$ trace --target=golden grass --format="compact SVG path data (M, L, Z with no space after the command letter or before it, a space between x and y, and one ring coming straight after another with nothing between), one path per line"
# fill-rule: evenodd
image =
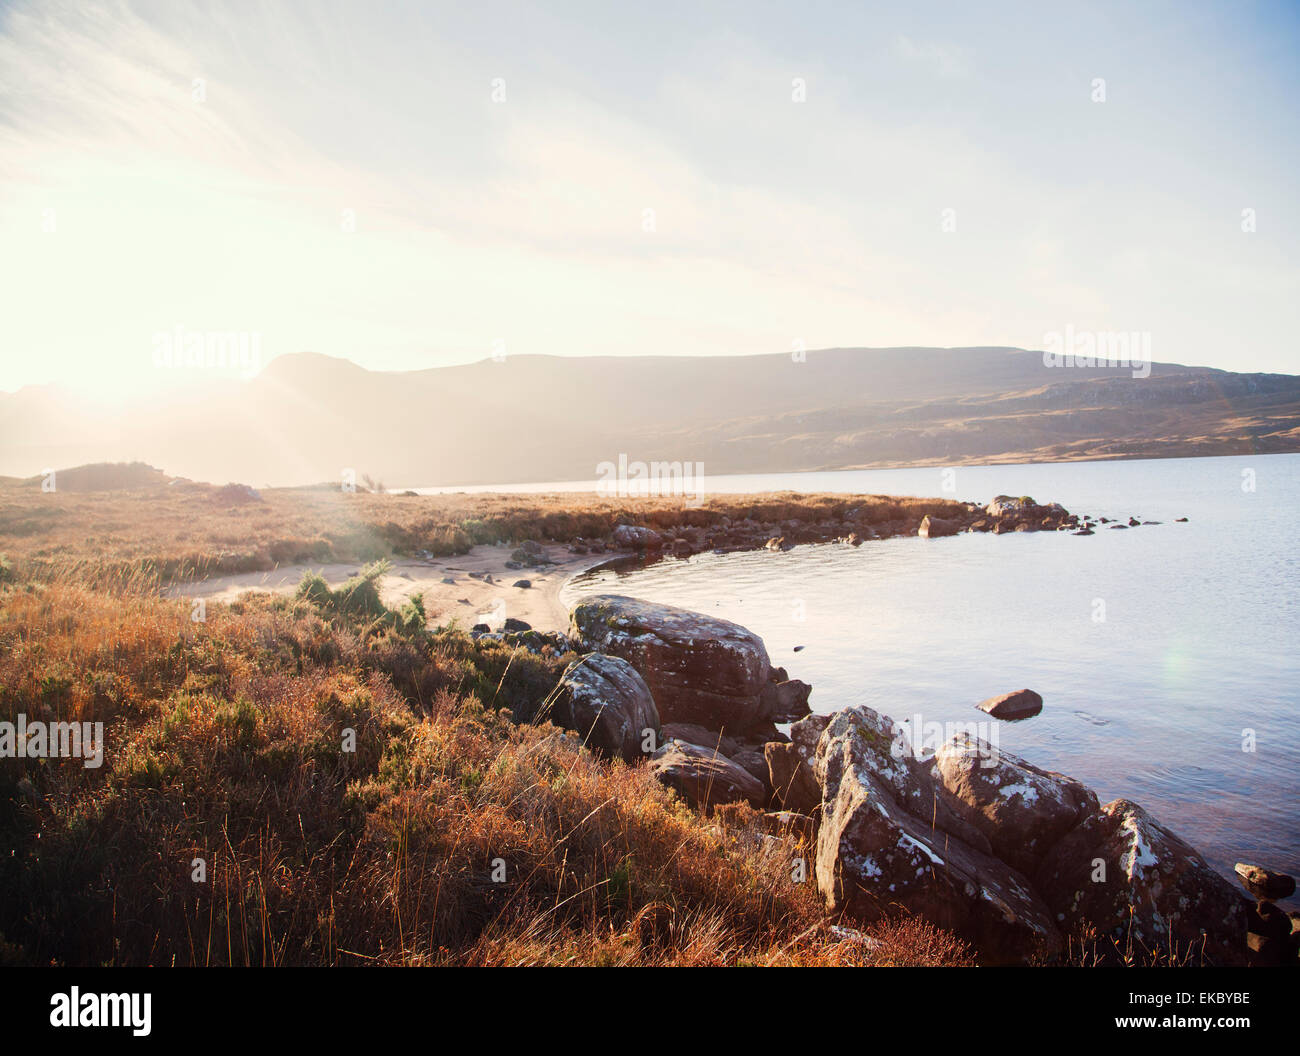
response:
M41 491L37 481L0 480L0 552L29 573L71 572L86 582L116 584L268 570L286 564L368 561L424 549L440 556L466 552L474 544L605 537L623 521L659 528L712 525L749 518L772 525L791 520L814 524L849 520L864 526L900 520L919 522L926 513L949 518L965 507L947 500L861 495L779 493L712 497L697 507L686 507L680 498L607 499L591 494L459 494L421 496L314 489L271 489L262 493L262 501L233 502L221 488L184 482L110 491Z
M138 589L95 589L67 575L0 585L0 719L103 721L107 743L103 767L87 770L78 759L0 761L0 960L14 963L211 965L352 964L965 964L970 954L952 938L914 920L878 926L871 942L830 930L813 882L793 882L790 862L810 849L764 835L758 815L744 806L702 817L637 767L597 760L561 729L524 722L559 676L559 659L475 644L462 636L357 622L299 600L260 596L208 610L206 623L191 623L187 606ZM395 509L399 499L379 499L365 510ZM195 858L205 862L206 878L194 881ZM355 731L355 751L342 750L348 730Z

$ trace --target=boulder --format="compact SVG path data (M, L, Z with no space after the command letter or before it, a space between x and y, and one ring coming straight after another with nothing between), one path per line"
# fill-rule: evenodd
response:
M1017 721L1037 715L1042 710L1043 702L1040 694L1028 689L1022 689L986 699L975 707L997 718L1008 721Z
M571 636L583 642L585 648L620 656L635 666L649 686L663 722L688 722L736 733L762 719L762 690L769 680L770 662L764 643L755 633L728 621L677 608L616 595L597 595L579 602L571 612Z
M1250 904L1229 882L1218 875L1197 852L1134 803L1120 799L1095 810L1051 849L1037 873L1038 888L1067 934L1085 923L1095 927L1100 936L1112 939L1124 950L1131 940L1136 953L1174 949L1180 957L1191 952L1193 963L1244 964L1244 938Z
M764 789L765 796L764 805L771 799L773 790L770 784L769 770L764 751L754 746L743 745L726 757L739 766L760 782Z
M740 743L724 731L713 731L694 723L664 723L660 728L661 743L666 743L669 739L673 739L717 749L723 754L729 757L740 750Z
M927 514L921 521L918 531L918 535L923 538L933 538L957 535L961 527L960 523L954 520L945 520Z
M761 823L765 831L772 836L791 838L797 843L811 846L816 838L816 823L812 817L788 810L764 813Z
M953 816L929 780L928 771L913 758L902 730L867 707L856 707L833 716L817 746L816 771L822 785L821 821L817 841L816 877L828 909L866 923L901 911L919 915L969 941L987 963L1016 963L1054 954L1063 943L1048 909L1020 873L958 837L953 830L969 833L987 848L987 840L977 830Z
M993 517L1000 517L1024 513L1034 509L1037 505L1032 498L1025 496L1019 498L1003 495L998 495L983 509L986 514Z
M742 767L714 749L674 740L666 744L651 756L648 769L656 778L676 791L690 804L702 807L744 801L759 809L765 805L767 791L763 784Z
M589 746L611 756L617 756L630 761L642 755L647 730L658 731L660 724L659 714L648 686L632 665L617 657L593 653L575 660L565 670L553 712L556 721L579 734Z
M1288 899L1295 892L1296 886L1295 880L1289 875L1270 871L1259 866L1243 863L1236 863L1234 869L1242 885L1254 898L1262 900Z
M760 715L762 719L778 723L795 722L810 714L809 699L813 687L795 678L781 681L769 681L760 690Z
M791 725L789 733L790 741L803 759L811 766L814 762L819 741L822 734L831 721L831 715L812 714Z
M628 525L618 525L613 532L613 541L620 546L641 549L657 549L662 547L662 538L659 533L650 528Z
M951 794L957 812L986 836L995 856L1032 878L1050 848L1100 806L1096 795L1082 783L1060 774L1042 770L1015 756L974 738L959 738L940 745L932 763L933 778Z
M771 787L775 803L783 809L810 815L819 808L821 801L821 790L812 767L793 743L769 742L764 747L764 755L768 770L768 783Z

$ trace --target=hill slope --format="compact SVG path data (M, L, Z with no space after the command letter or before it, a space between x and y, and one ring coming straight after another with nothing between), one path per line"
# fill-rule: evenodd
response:
M0 474L28 476L50 466L136 458L197 479L282 485L339 479L344 467L402 486L593 479L598 463L617 459L703 462L707 474L922 464L1300 451L1300 378L1154 363L1149 378L1134 378L1128 368L1048 369L1040 353L1004 348L935 349L899 348L811 350L801 363L784 354L737 357L524 357L403 373L371 372L346 361L307 353L280 357L249 382L219 381L199 393L113 415L82 405L57 388L31 388L0 396Z

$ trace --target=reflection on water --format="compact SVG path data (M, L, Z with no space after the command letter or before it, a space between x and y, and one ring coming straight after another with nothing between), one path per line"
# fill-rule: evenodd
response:
M929 722L970 721L974 704L994 694L1029 686L1045 698L1042 715L1001 728L1001 748L1085 780L1105 799L1123 796L1141 803L1227 874L1237 859L1300 873L1300 816L1296 795L1300 756L1300 574L1293 543L1300 516L1300 455L999 467L957 470L958 497L986 499L997 493L1027 494L1096 515L1133 515L1165 523L1082 538L1063 533L962 536L940 540L896 539L854 547L828 544L777 552L710 554L588 573L566 586L565 601L596 592L619 592L734 619L762 635L775 662L814 686L813 708L824 713L861 702L901 720L920 713ZM869 491L913 493L873 471ZM1255 470L1255 491L1242 490L1243 469ZM938 470L906 470L907 479ZM1256 751L1242 751L1253 733Z

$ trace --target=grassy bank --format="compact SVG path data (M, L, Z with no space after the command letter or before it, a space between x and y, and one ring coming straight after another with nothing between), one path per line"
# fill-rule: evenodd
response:
M858 964L963 963L967 957L952 939L914 921L876 927L874 943L831 930L812 882L793 883L789 863L808 849L764 834L763 817L742 806L704 817L679 803L641 768L599 761L544 717L561 662L422 628L417 621L307 585L299 598L254 597L191 622L189 607L142 590L96 588L66 573L38 583L11 576L0 588L0 720L104 722L106 747L101 768L84 768L80 759L0 759L0 962L31 964ZM400 500L381 498L358 509L385 510Z
M441 556L463 553L475 545L533 539L564 543L578 539L603 540L622 522L664 530L700 528L747 522L781 533L793 521L810 529L894 524L914 530L925 514L948 518L966 510L963 504L937 499L787 493L712 497L693 507L679 497L610 499L591 494L459 494L425 496L316 489L271 489L252 499L231 488L167 480L156 474L78 476L61 473L55 492L42 492L39 481L0 480L0 553L31 575L66 574L91 583L126 583L141 577L163 581L266 570L289 564L369 561L423 550ZM106 479L115 490L80 490Z

